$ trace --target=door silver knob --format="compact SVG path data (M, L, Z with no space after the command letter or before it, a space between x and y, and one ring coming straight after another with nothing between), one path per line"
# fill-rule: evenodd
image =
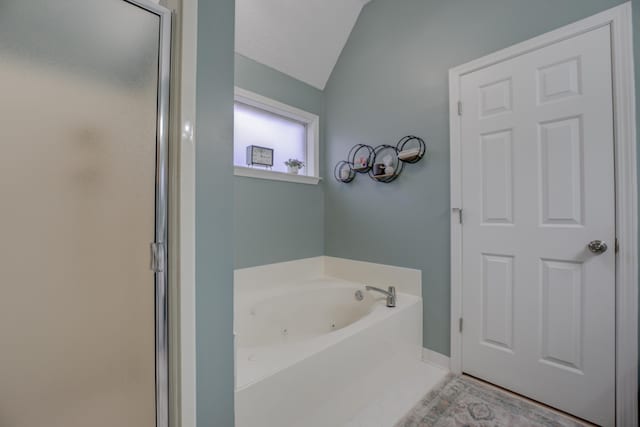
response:
M593 240L587 245L588 249L593 253L597 254L601 254L607 251L608 247L606 243L604 241L598 240Z

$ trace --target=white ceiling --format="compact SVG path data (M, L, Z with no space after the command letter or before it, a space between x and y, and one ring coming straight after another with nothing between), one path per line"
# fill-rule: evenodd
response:
M357 19L363 6L370 0L236 0L236 28L235 32L236 52L273 68L320 89L324 88Z

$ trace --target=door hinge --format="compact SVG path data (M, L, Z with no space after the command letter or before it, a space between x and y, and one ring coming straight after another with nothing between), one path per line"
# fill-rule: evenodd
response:
M614 246L614 252L615 254L619 253L619 240L616 236Z
M463 112L462 107L463 109L462 105L462 102L460 101L458 101L458 115L461 116L462 116L462 110Z
M151 251L150 269L154 272L164 272L165 268L166 250L165 244L162 242L152 242L150 246Z
M463 208L452 208L453 211L458 213L458 220L459 224L463 224L462 209Z
M459 332L462 333L463 329L463 318L459 318Z

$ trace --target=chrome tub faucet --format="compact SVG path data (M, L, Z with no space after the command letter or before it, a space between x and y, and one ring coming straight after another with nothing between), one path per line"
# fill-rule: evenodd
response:
M396 290L394 286L389 286L388 291L375 287L366 285L365 288L368 291L373 291L381 293L386 296L386 306L391 308L396 307Z

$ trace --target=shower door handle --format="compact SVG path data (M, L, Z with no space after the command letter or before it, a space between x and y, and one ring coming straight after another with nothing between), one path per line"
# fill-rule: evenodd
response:
M152 242L150 245L150 268L154 273L163 272L165 268L165 244L161 242Z

